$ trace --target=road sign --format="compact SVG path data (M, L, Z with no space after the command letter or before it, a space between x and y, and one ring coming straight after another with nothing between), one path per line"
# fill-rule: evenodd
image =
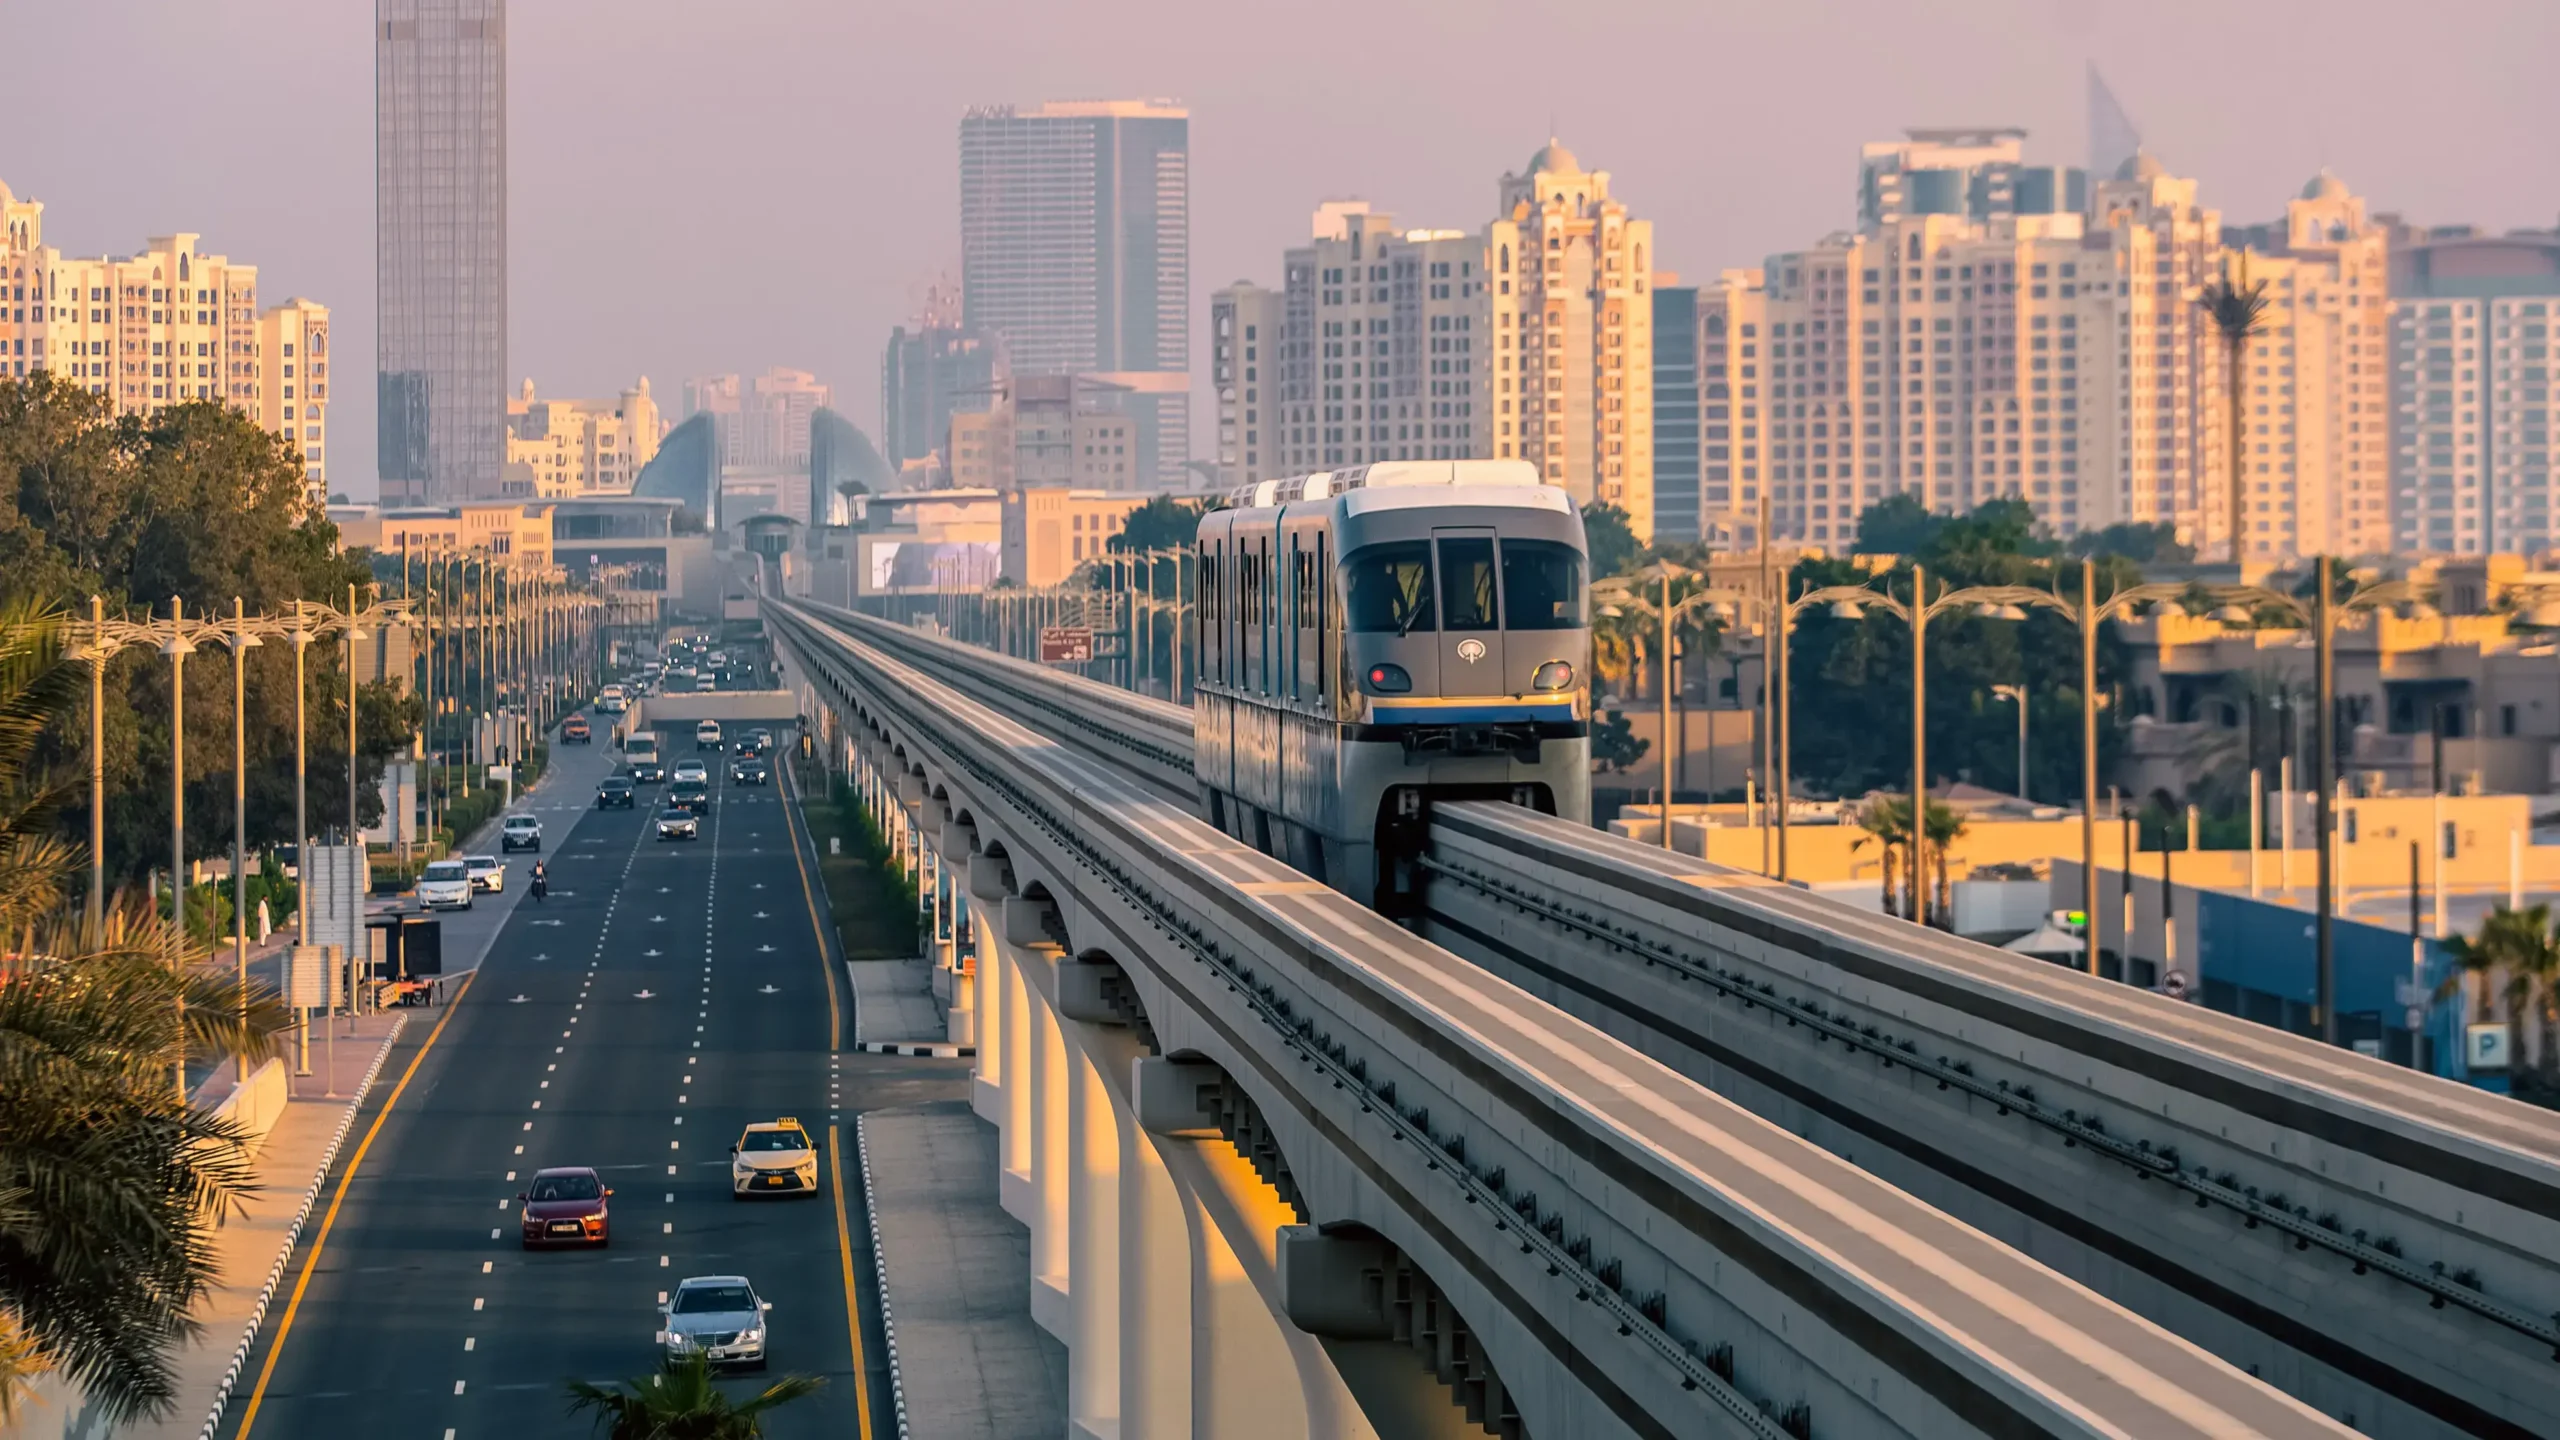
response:
M1074 626L1043 626L1039 636L1039 659L1044 664L1076 664L1090 662L1094 657L1094 635L1090 627Z
M303 875L311 886L310 907L311 934L300 937L309 946L340 946L343 952L360 952L364 944L364 898L370 887L370 872L364 849L358 846L313 846Z
M2170 969L2162 976L2160 988L2162 993L2173 999L2182 1000L2186 998L2190 983L2185 973L2178 969Z
M2466 1068L2473 1071L2504 1071L2510 1066L2508 1026L2501 1022L2479 1022L2466 1026Z
M336 957L344 953L333 946L298 945L287 948L287 989L290 1003L296 1007L309 1009L334 1008L342 1004Z
M2412 1005L2407 1008L2404 1016L2405 1028L2413 1033L2424 1029L2426 1012L2422 1007Z

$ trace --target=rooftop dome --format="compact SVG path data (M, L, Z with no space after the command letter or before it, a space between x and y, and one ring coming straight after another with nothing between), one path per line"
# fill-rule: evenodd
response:
M1527 168L1527 173L1582 174L1577 158L1552 135L1546 145L1533 154Z
M2349 193L2347 186L2324 166L2302 189L2301 198L2305 200L2322 200L2346 197Z
M2138 150L2118 168L2114 178L2120 181L2148 181L2162 177L2167 173L2165 167L2146 151Z

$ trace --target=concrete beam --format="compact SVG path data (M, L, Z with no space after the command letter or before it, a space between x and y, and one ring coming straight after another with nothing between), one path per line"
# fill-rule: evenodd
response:
M955 865L968 862L974 853L977 833L975 826L953 821L941 825L937 839L938 847L943 859Z
M1205 1087L1222 1083L1224 1076L1219 1067L1208 1062L1171 1060L1157 1055L1137 1058L1132 1067L1131 1091L1139 1127L1158 1137L1184 1139L1216 1139L1220 1133L1213 1116L1202 1102L1200 1091Z
M1328 1235L1307 1224L1282 1227L1277 1234L1277 1271L1282 1312L1299 1329L1327 1340L1371 1341L1391 1339L1394 1327L1386 1308L1386 1278L1393 1261L1389 1245L1374 1236Z
M1063 960L1057 966L1057 1008L1065 1019L1100 1025L1118 1025L1126 1023L1125 1018L1109 997L1106 986L1122 977L1118 967L1107 961Z
M1007 858L982 854L968 855L965 887L971 899L984 907L993 908L1010 896L1014 887L1012 868Z
M1002 901L1001 932L1006 943L1025 949L1037 949L1056 946L1056 942L1045 928L1044 917L1055 908L1049 902L1029 899L1019 896L1007 896Z

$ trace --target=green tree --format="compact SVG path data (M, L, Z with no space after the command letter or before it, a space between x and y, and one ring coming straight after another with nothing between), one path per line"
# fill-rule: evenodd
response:
M1879 555L1915 555L1924 549L1947 522L1945 517L1933 513L1916 497L1904 492L1867 508L1860 516L1856 552Z
M1152 550L1188 550L1196 541L1202 505L1158 494L1127 514L1121 530L1108 539L1107 548L1114 553L1137 554Z
M1591 578L1598 579L1623 573L1632 568L1644 549L1637 541L1627 512L1614 504L1594 503L1583 507L1582 514Z
M1993 620L1962 609L1934 617L1928 631L1931 782L1973 776L2009 778L2015 767L2014 711L1991 693L1995 684L2028 686L2033 794L2078 794L2081 776L2080 637L2075 623L2056 611L2034 606L2024 621ZM1905 622L1876 606L1851 619L1816 606L1799 613L1790 663L1793 777L1812 794L1849 795L1909 788L1911 636ZM1912 552L1928 565L1933 594L1942 586L2022 585L2077 598L2079 562L2063 558L2007 505L1938 523ZM1830 585L1879 585L1907 599L1910 582L1907 568L1877 576L1844 561L1805 559L1791 573L1795 593ZM2125 674L2129 656L2111 626L2100 630L2098 678L2102 702ZM2125 707L2106 704L2100 711L2100 773L2122 749ZM2101 597L2140 580L2136 568L2117 558L2097 561L2096 586Z
M763 1419L777 1408L824 1388L822 1378L788 1375L749 1400L734 1402L713 1383L706 1357L698 1354L665 1363L657 1375L607 1388L580 1379L567 1382L570 1415L593 1414L595 1427L609 1440L754 1440L764 1434Z
M110 614L167 614L171 596L182 597L191 616L226 614L236 595L252 613L279 611L296 597L339 605L371 576L368 556L342 551L337 527L307 501L302 466L292 447L227 406L209 402L178 406L151 417L115 416L104 398L43 375L0 383L0 593L77 613L98 595ZM169 663L138 646L108 666L105 726L108 867L126 881L166 863L171 741ZM231 820L231 659L216 644L200 650L187 664L188 848L192 856L228 852ZM291 648L278 642L248 652L249 838L260 847L292 839L293 671ZM323 643L308 652L310 811L319 823L338 824L345 810L345 676L340 646ZM359 691L359 823L379 820L377 781L386 758L406 747L419 713L393 686L377 685ZM31 756L38 769L77 775L88 768L88 720L85 702L50 724ZM85 800L61 821L65 838L85 838Z
M170 1351L199 1328L188 1316L216 1278L213 1225L247 1188L252 1174L239 1127L188 1104L172 1082L183 1058L225 1053L263 1059L288 1017L268 994L248 993L142 906L119 904L94 928L72 898L84 857L51 833L50 792L34 765L35 744L77 687L62 661L59 620L22 600L0 605L0 930L12 938L0 965L0 1414L11 1409L29 1379L59 1370L116 1421L167 1414L177 1397Z
M2441 984L2437 998L2450 998L2467 987L2474 993L2473 1017L2484 1022L2490 1017L2489 997L2495 993L2505 1008L2509 1033L2508 1055L2520 1058L2523 1027L2529 1017L2539 1030L2538 1081L2546 1092L2559 1087L2560 1073L2560 935L2554 932L2551 906L2537 903L2519 911L2500 905L2484 918L2477 936L2454 936L2447 944L2460 970Z
M1926 863L1930 869L1935 892L1935 922L1943 928L1953 928L1950 867L1948 863L1948 852L1954 841L1967 832L1968 824L1955 810L1942 803L1932 800L1926 807L1923 829Z
M1592 759L1596 767L1604 772L1625 770L1650 750L1652 741L1633 735L1631 719L1621 711L1604 711L1597 714L1592 729Z
M2070 542L2069 553L2075 556L2120 558L2139 564L2192 562L2195 558L2194 548L2176 539L2176 527L2170 523L2122 522L2078 535Z
M1857 810L1857 823L1866 834L1851 844L1853 853L1874 844L1880 852L1880 904L1885 915L1902 914L1897 898L1903 867L1899 856L1910 841L1910 801L1906 798L1878 793Z

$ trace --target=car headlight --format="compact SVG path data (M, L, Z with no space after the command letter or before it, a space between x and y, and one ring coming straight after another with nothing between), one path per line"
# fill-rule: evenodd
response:
M750 1344L761 1344L766 1336L762 1327L755 1327L739 1333L738 1340L743 1343Z
M668 1331L666 1335L666 1347L671 1350L683 1350L691 1347L694 1342L690 1336L682 1332Z

